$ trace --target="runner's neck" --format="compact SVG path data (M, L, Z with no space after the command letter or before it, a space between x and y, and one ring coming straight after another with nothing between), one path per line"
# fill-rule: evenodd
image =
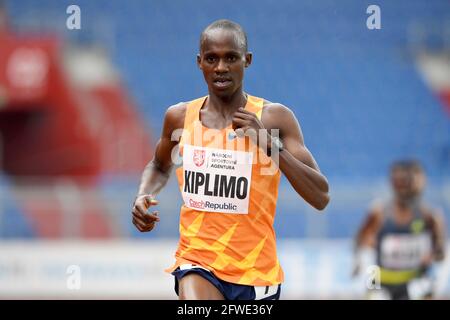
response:
M245 108L247 102L248 96L244 91L238 91L233 95L226 99L224 99L214 95L208 95L208 96L205 102L204 109L205 109L216 114L219 114L225 118L228 118L237 111L238 108Z

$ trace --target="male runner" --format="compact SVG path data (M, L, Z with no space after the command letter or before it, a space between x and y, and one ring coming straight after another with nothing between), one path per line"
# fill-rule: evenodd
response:
M375 285L369 291L368 298L407 299L432 298L433 283L428 274L434 261L440 261L444 259L445 248L444 223L441 215L422 201L421 196L425 186L425 174L420 164L415 161L407 160L394 163L391 168L391 182L394 194L393 199L385 203L379 203L373 206L357 234L356 239L356 250L357 256L355 262L354 275L358 274L361 261L358 261L358 254L366 247L375 248L376 263L380 269L379 279L381 287L377 289Z
M180 299L278 299L284 276L278 260L273 226L280 174L281 170L299 195L318 210L323 210L329 202L328 184L311 154L305 146L299 123L291 110L283 105L252 96L243 91L244 70L252 63L252 55L247 49L247 37L240 25L228 20L218 20L207 27L202 33L200 39L200 52L197 57L197 62L208 87L208 96L171 106L166 112L161 137L156 147L154 158L144 170L139 189L132 211L134 225L142 232L150 231L160 219L157 212L147 213L149 207L158 203L154 198L166 183L177 156L182 156L183 164L176 171L184 203L180 215L180 238L174 266L168 269L175 277L175 289ZM275 170L266 170L275 164ZM182 135L175 134L183 129Z

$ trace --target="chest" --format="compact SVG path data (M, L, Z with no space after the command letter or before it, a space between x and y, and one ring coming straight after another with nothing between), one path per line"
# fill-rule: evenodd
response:
M213 129L219 129L219 130L227 127L231 125L232 124L233 116L231 115L225 115L217 113L211 112L206 112L206 110L200 110L200 117L202 125L205 127Z

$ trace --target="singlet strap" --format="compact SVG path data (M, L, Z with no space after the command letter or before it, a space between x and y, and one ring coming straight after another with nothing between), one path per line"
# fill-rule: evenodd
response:
M249 95L248 94L247 101L247 105L246 109L251 112L255 113L258 119L261 120L262 111L263 109L264 99L257 97Z
M413 214L414 219L422 219L424 218L423 211L422 203L419 201L417 201L413 206L412 208Z
M382 213L384 221L388 220L393 221L394 219L394 213L395 207L394 200L387 200L386 202L382 204Z
M185 129L189 127L193 122L199 119L199 112L203 105L207 97L208 96L204 96L204 97L199 98L189 102L186 108L186 111L184 123L184 127Z

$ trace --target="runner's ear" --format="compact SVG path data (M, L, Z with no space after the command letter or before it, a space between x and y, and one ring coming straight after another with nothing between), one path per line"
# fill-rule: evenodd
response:
M197 60L197 64L200 69L202 69L201 64L201 58L200 54L197 54L197 58L196 56Z
M251 52L247 52L245 55L245 65L244 65L246 68L251 65L252 59L252 54Z

